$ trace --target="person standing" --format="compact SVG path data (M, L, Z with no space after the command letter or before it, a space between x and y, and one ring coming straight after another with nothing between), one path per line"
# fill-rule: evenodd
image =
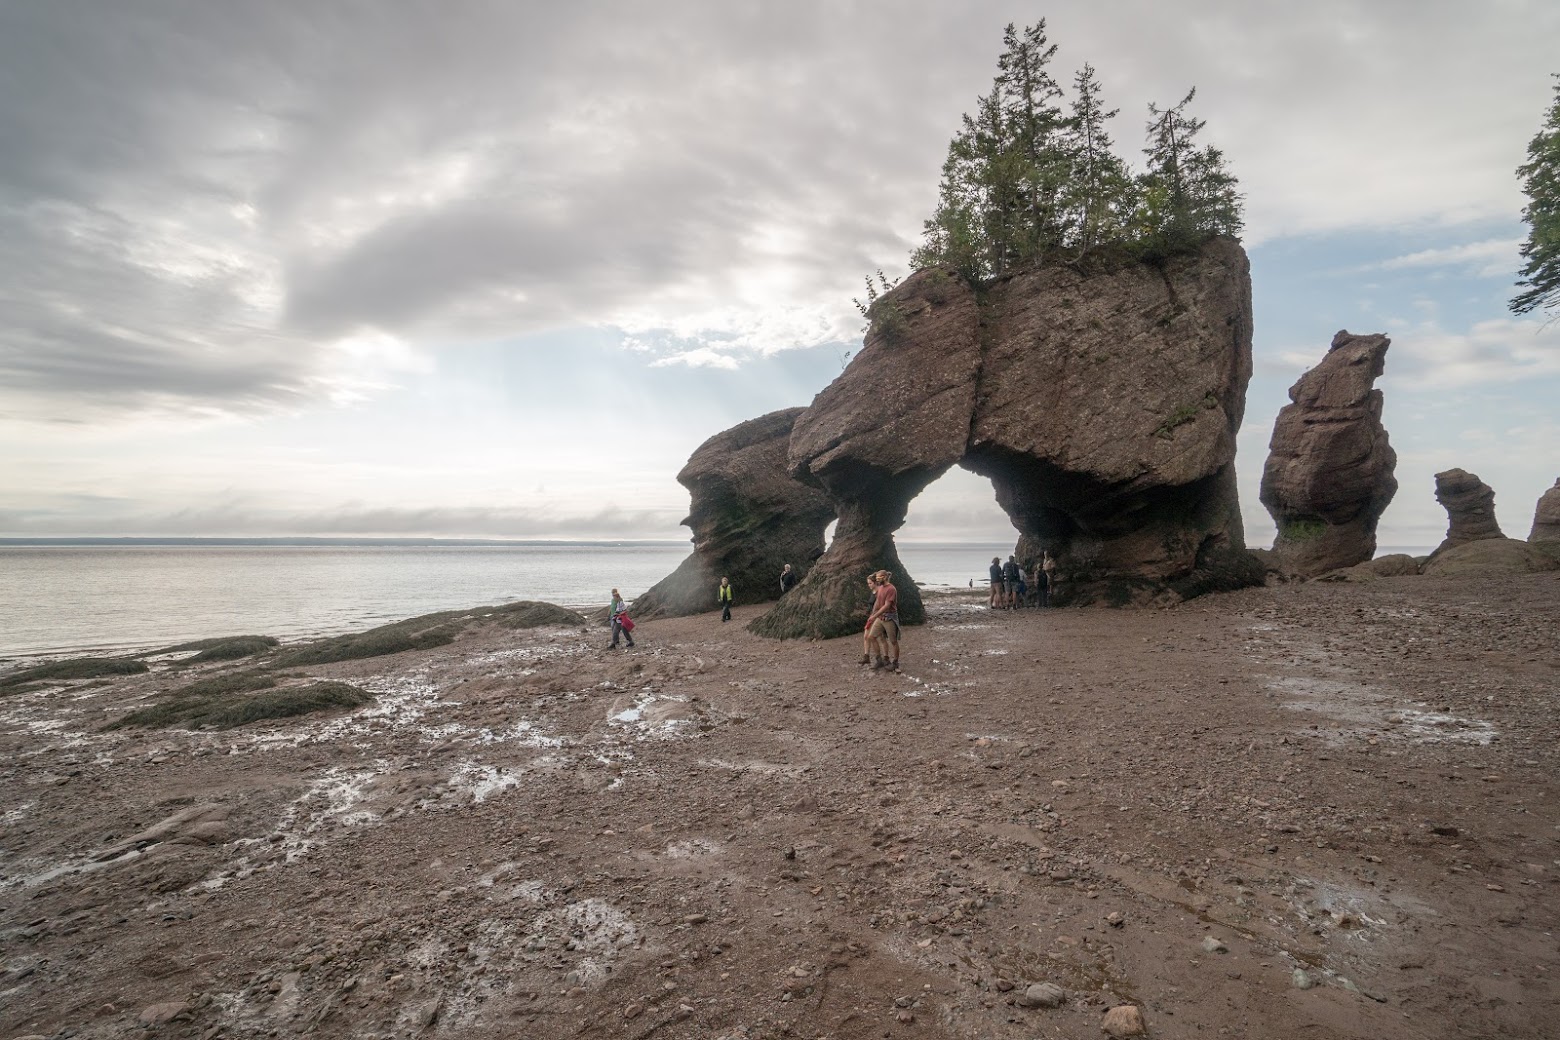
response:
M618 649L620 637L626 641L626 645L631 648L636 645L631 634L633 623L627 616L626 605L622 599L618 589L614 588L611 592L610 621L612 638L608 649Z
M1015 609L1020 576L1020 572L1014 555L1010 555L1008 560L1002 568L1003 588L1004 597L1003 604L1008 609Z
M729 622L732 616L731 611L733 589L726 576L722 576L717 592L718 601L722 607L722 622Z
M892 672L899 672L899 626L897 608L897 589L892 583L892 574L884 569L877 572L878 584L875 607L868 619L868 630L877 642L879 655L874 663L874 667L887 669ZM882 652L891 650L891 657L884 657Z
M871 573L866 578L868 600L869 616L863 631L863 652L860 662L861 666L873 663L877 643L872 634L872 629L874 624L871 615L876 606L877 580L876 573Z
M1003 593L1003 569L999 557L993 557L989 571L990 590L989 605L990 609L997 609L1001 604Z
M1048 551L1044 551L1041 566L1045 584L1043 597L1045 606L1050 606L1050 599L1056 588L1056 580L1057 564L1055 559Z
M780 588L782 596L791 590L797 583L797 576L789 563L783 565L783 569L780 578Z

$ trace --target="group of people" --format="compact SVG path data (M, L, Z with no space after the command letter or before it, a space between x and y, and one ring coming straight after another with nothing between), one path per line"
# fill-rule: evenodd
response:
M1050 595L1055 582L1056 562L1048 551L1042 553L1042 559L1027 573L1012 554L1004 564L999 557L993 557L989 571L990 590L989 605L991 609L1018 609L1025 606L1049 607Z
M876 669L884 669L895 673L899 672L900 632L896 586L892 582L892 574L885 569L867 575L866 582L871 601L863 635L863 652L860 663Z
M729 622L732 616L731 611L734 595L734 589L727 576L722 576L717 590L717 603L722 609L722 622ZM790 564L785 564L779 577L780 591L782 596L797 584L798 579L796 573Z

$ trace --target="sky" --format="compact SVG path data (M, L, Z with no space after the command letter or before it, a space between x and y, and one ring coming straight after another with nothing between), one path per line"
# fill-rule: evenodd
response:
M1236 460L1249 545L1270 545L1274 526L1256 496L1274 418L1298 375L1321 359L1337 329L1391 336L1382 388L1401 489L1379 525L1382 546L1433 547L1446 529L1432 474L1461 466L1492 485L1504 532L1525 538L1538 496L1560 476L1560 323L1510 315L1525 203L1515 171L1550 102L1560 62L1560 6L1549 0L1380 0L1273 5L1218 0L1016 3L997 0L785 3L324 0L307 4L213 4L199 0L0 2L0 536L426 536L516 538L683 538L688 496L674 475L703 440L749 417L810 402L859 348L863 277L906 274L958 119L992 83L1004 25L1046 19L1062 83L1087 60L1099 73L1118 153L1138 166L1147 103L1175 103L1194 85L1204 141L1222 148L1243 192L1255 311L1255 368ZM998 541L1014 537L985 480L955 469L913 502L902 539Z

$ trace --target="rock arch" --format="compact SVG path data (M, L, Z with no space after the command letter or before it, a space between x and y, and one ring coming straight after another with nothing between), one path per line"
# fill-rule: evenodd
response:
M1019 558L1032 563L1047 548L1059 557L1058 603L1121 605L1174 600L1260 582L1261 568L1245 549L1232 463L1251 370L1250 267L1236 242L1218 238L1195 253L1151 263L1097 256L1084 265L1052 264L1003 277L979 293L947 271L920 270L880 301L862 351L795 421L787 457L792 476L825 492L840 520L832 544L798 587L749 627L774 637L829 637L857 631L865 612L861 580L868 570L885 568L899 576L902 620L911 625L925 618L919 595L892 541L915 495L956 463L989 477L1018 534Z

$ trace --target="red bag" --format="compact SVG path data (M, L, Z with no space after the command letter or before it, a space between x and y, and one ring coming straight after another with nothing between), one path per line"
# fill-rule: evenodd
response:
M618 616L618 622L621 628L625 632L633 632L635 625L626 613Z

